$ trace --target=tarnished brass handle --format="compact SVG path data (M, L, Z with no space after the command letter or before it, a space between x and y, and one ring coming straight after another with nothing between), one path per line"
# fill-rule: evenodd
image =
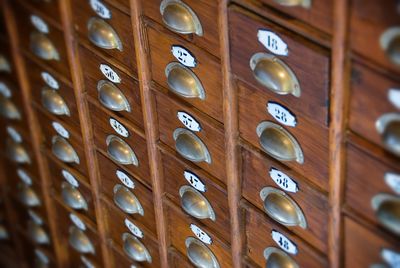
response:
M21 202L26 206L29 207L36 207L40 206L41 202L38 196L34 190L30 187L29 186L22 183L20 184L18 184L18 197Z
M74 163L79 164L80 162L79 157L76 152L75 150L69 142L64 138L60 136L57 135L52 137L52 153L60 160L66 163Z
M112 83L110 81L102 80L98 82L97 86L98 94L98 98L101 104L110 110L115 111L125 111L130 112L131 110L129 103L125 96L118 87L117 87Z
M150 263L152 262L152 258L149 252L142 242L140 242L139 239L132 235L128 233L124 233L122 236L123 244L123 249L127 256L133 260L139 262L146 262Z
M311 4L312 0L273 0L277 3L283 6L298 7L298 6L300 7L307 8L307 9L311 7Z
M186 159L195 162L205 162L210 164L212 160L209 152L206 146L195 134L190 131L186 129L181 128L177 128L173 133L173 137L175 141L175 147L178 153Z
M9 139L8 139L6 143L6 153L9 159L14 162L20 164L30 164L31 160L28 153L24 147L21 143L17 143Z
M200 81L194 72L188 68L181 64L177 62L171 62L166 66L165 73L167 80L168 85L172 92L176 94L185 98L198 98L204 100L205 98L205 92L203 87Z
M190 7L180 0L163 0L160 5L160 11L164 24L172 31L182 34L195 34L199 36L203 36L203 29L200 21L194 11Z
M54 60L59 61L60 57L58 52L56 48L52 42L45 34L38 32L34 32L30 34L30 46L31 50L35 55L44 60Z
M389 59L396 65L400 65L400 27L392 27L388 29L381 35L380 40L380 45Z
M106 139L107 148L107 152L110 157L116 162L122 165L133 165L138 166L139 162L136 155L133 150L125 141L118 137L114 135L109 135Z
M279 223L288 226L298 226L304 229L308 228L307 227L307 223L304 215L302 211L295 201L287 195L284 191L271 187L264 187L260 192L260 196L263 202L265 212L273 219Z
M299 265L286 253L282 250L274 247L269 247L264 250L264 254L263 254L266 261L266 267L272 267L291 268L299 268Z
M4 55L0 54L0 72L11 73L11 66L8 60Z
M58 115L65 115L70 116L70 111L65 101L62 97L58 92L58 91L47 87L43 87L41 93L41 98L42 104L45 108L48 111L53 114Z
M215 222L216 217L213 209L208 200L198 191L192 187L185 185L179 189L179 193L181 198L181 206L185 212L194 217L198 219L206 219L208 218Z
M293 96L300 97L301 93L301 90L299 82L296 76L289 66L281 60L275 56L271 54L265 53L256 53L251 57L250 62L250 67L256 80L262 85L273 92L282 95L292 94Z
M47 245L50 244L50 239L48 235L41 225L37 224L32 221L29 221L28 224L28 233L30 238L37 244L43 245Z
M380 193L376 195L371 199L371 205L374 211L379 222L385 227L389 230L397 235L400 235L400 197L389 194L384 193Z
M390 113L382 115L377 121L375 125L378 132L381 136L382 142L386 149L398 156L400 156L400 113Z
M69 229L69 245L77 251L84 254L88 253L95 254L95 250L93 245L92 243L85 233L80 229L75 226L71 226Z
M281 126L272 122L268 121L263 121L257 126L256 131L259 138L260 144L265 152L275 158L281 161L295 161L301 164L305 163L304 162L304 156L301 148L299 144L295 138L286 130Z
M5 226L1 224L0 225L0 239L1 241L8 240L9 238L9 234Z
M11 100L7 98L2 95L0 95L0 112L1 116L7 119L14 120L21 120L21 114L16 106Z
M64 202L67 205L73 209L80 210L88 210L88 206L86 201L84 197L79 191L77 188L66 182L63 182L61 186L62 190L61 195Z
M197 267L218 268L220 267L219 263L217 259L213 253L204 243L197 239L192 237L188 237L185 241L186 251L187 256L192 264L196 266Z
M115 185L113 190L114 194L114 201L117 206L123 211L126 213L131 214L139 214L142 216L144 215L144 211L142 206L140 202L134 194L126 187L120 184L116 184L118 185Z
M91 42L98 47L105 49L116 49L122 52L123 48L122 43L118 35L114 29L107 22L102 19L95 17L89 19L87 26L88 30L88 37Z

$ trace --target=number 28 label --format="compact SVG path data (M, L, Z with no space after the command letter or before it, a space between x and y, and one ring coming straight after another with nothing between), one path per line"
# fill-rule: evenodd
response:
M274 102L268 102L267 106L267 110L270 115L276 120L280 123L287 126L294 127L297 125L297 121L295 115L290 111L286 108L278 103Z
M271 234L272 238L277 244L280 248L288 253L295 255L298 253L298 250L296 245L288 238L284 235L277 231L273 230L272 230Z

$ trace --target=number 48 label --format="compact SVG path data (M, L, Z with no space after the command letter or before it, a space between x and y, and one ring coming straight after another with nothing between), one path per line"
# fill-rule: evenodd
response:
M273 240L278 244L280 248L288 253L295 255L298 253L298 250L296 245L289 239L278 231L272 230L271 235Z

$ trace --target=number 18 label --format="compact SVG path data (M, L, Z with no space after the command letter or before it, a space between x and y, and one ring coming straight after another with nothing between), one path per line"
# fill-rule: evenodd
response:
M289 239L278 231L272 230L271 235L273 240L277 243L280 248L288 253L295 255L298 253L298 250L296 245Z
M289 52L287 44L276 34L274 32L266 30L261 30L261 28L258 32L257 36L260 43L265 46L268 50L274 54L282 56L288 56Z

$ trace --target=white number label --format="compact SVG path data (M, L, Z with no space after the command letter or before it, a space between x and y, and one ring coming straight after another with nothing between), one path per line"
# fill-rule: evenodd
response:
M189 182L191 186L198 190L202 192L204 192L206 191L206 187L204 184L197 175L189 171L184 171L184 175L185 179Z
M0 92L4 97L9 98L12 96L11 90L9 88L5 83L1 82L0 83Z
M73 175L69 172L65 170L62 170L62 174L65 180L73 186L75 187L79 187L79 183L78 182Z
M196 58L192 55L192 53L183 47L182 46L174 45L173 45L171 49L171 51L174 56L179 62L188 67L195 67L197 66L197 62Z
M268 102L267 106L267 110L270 115L275 118L278 122L287 126L294 127L297 125L297 121L295 116L287 109L281 105L275 102Z
M133 223L127 219L125 219L125 224L128 229L136 236L140 238L143 238L143 233L139 227L138 227Z
M177 115L178 119L190 130L197 132L201 131L201 127L199 123L190 115L185 112L178 112Z
M133 189L135 186L134 181L125 173L123 171L117 170L116 173L116 175L123 184L127 187Z
M71 212L70 217L71 221L80 229L84 231L86 230L86 226L80 218L76 215L72 213Z
M109 66L105 64L100 64L100 67L99 67L104 76L109 80L114 83L121 83L121 79L117 73Z
M284 56L288 56L289 52L287 44L276 34L274 32L266 30L258 30L258 32L257 36L260 43L264 46L271 52L277 55Z
M104 19L110 19L111 17L111 13L110 11L101 1L97 0L90 0L90 4L92 9L96 12L97 15Z
M70 137L69 133L60 123L56 122L52 122L52 125L55 131L61 136L68 139Z
M392 250L387 249L383 249L381 253L382 259L393 268L397 268L400 267L400 254Z
M38 214L31 210L28 210L28 213L30 217L36 224L41 225L43 224L43 220L41 218Z
M22 169L18 169L17 172L17 174L21 180L22 181L26 184L28 185L32 185L32 180L28 174Z
M299 190L298 187L297 183L284 173L275 168L271 168L269 172L269 174L273 181L281 188L286 191L290 192L295 193Z
M201 240L203 242L210 245L211 243L212 245L212 240L210 236L199 227L196 225L191 223L190 228L197 238Z
M126 128L125 126L115 119L114 118L110 118L109 121L110 124L113 129L120 135L124 137L128 137L129 136L129 132Z
M299 252L298 251L297 247L292 241L282 234L279 232L274 230L271 232L272 238L279 246L282 249L288 253L295 255Z
M81 259L82 263L86 266L84 267L91 268L96 268L85 256L81 255Z
M7 127L7 132L10 137L17 143L21 143L22 142L22 138L21 136L16 129L10 126Z
M38 259L40 259L41 262L47 264L49 263L49 260L45 253L39 249L35 249L35 254Z
M47 85L53 89L59 89L59 84L55 78L53 76L46 72L42 72L41 75L41 76L43 80Z
M400 89L389 89L388 94L388 98L391 103L398 109L400 109Z
M49 33L49 29L47 24L39 17L35 15L31 15L30 20L31 18L31 22L36 29L41 32L46 34Z
M384 175L384 179L386 183L395 193L400 195L400 174L391 173L387 173Z
M134 265L131 265L130 268L138 268Z

